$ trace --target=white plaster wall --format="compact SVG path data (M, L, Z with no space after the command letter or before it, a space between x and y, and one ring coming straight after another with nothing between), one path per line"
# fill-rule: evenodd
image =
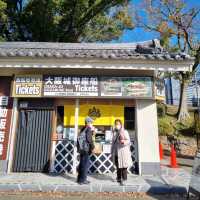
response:
M158 132L157 111L156 102L153 100L137 100L136 103L136 123L137 131L138 149L139 169L140 175L141 173L141 163L158 163L160 162L159 153L159 143Z

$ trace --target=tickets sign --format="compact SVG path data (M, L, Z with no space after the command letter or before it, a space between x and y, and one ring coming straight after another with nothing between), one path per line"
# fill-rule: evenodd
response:
M94 76L81 76L83 77L77 76L44 76L43 81L44 81L43 90L43 95L46 96L52 97L52 96L56 97L57 96L63 97L72 96L98 96L99 94L99 82L98 77Z
M72 97L92 97L103 98L107 97L130 98L153 98L154 94L153 91L153 77L114 77L82 76L53 75L20 75L15 77L13 84L13 88L12 95L14 97Z
M17 75L14 80L13 83L12 92L12 96L15 97L41 97L42 95L42 75Z

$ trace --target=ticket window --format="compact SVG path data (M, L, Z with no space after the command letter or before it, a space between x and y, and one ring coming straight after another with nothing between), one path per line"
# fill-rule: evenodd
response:
M92 114L91 115L91 117L97 117L94 121L94 125L97 130L97 131L95 135L95 142L98 143L111 143L112 139L112 132L114 124L115 119L120 119L124 124L125 129L129 132L131 138L134 138L135 134L135 107L127 107L123 105L109 105L111 106L104 105L106 106L100 105L88 105L87 104L88 108L86 107L84 108L90 110L92 107L91 111L92 111L90 114L90 112L83 114L84 112L80 110L80 115L81 120L79 120L80 124L82 121L82 125L79 125L79 129L80 131L83 127L83 121L86 115ZM98 118L98 113L100 113L100 115Z
M84 108L90 110L90 108L92 108L92 112L88 112L88 114L91 114L91 117L97 117L94 122L94 125L96 129L97 127L97 131L93 137L93 140L95 144L95 154L108 153L110 153L111 148L112 136L112 132L114 124L115 119L119 119L123 122L125 130L128 130L131 139L134 138L135 132L135 108L133 107L126 107L123 105L109 105L111 106L105 105L106 106L100 105L88 105ZM83 121L85 116L84 112L80 110L80 115L82 114L84 115L78 117L82 118L82 123ZM80 124L79 129L80 131L83 127L83 125L81 126ZM98 116L98 111L100 114L99 118ZM79 122L81 123L80 119Z
M89 116L94 119L94 125L97 129L97 131L95 135L95 142L98 143L110 143L112 139L111 134L113 127L115 119L121 119L124 124L125 129L127 129L132 139L133 136L134 138L135 130L135 108L133 107L127 107L123 105L102 105L96 104L98 105L88 104L84 104L79 106L79 110L78 129L79 129L78 133L80 133L81 129L85 126L85 117ZM75 129L74 130L75 124L75 105L66 105L64 106L58 106L57 109L57 125L59 124L63 124L64 129L62 138L65 139L73 140L74 139Z
M111 141L111 133L112 127L114 123L114 118L111 114L111 108L106 105L81 104L79 107L78 129L78 135L81 131L85 125L85 119L88 115L89 116L94 119L94 125L97 130L93 138L96 143L112 142ZM57 107L57 126L61 120L58 119L62 118L63 120L64 129L62 138L65 139L73 140L74 139L75 131L75 105L63 105L65 106L61 106ZM116 110L119 110L115 108L114 109L114 116L118 114ZM121 117L121 113L119 117L123 118Z
M100 143L102 144L107 143L111 143L112 139L112 130L115 118L115 117L120 118L123 122L124 120L123 114L124 116L123 109L123 105L108 105L110 106L103 104L83 104L78 108L80 108L79 113L79 132L84 127L85 123L85 118L86 116L90 116L94 121L93 125L95 126L96 130L95 134L93 135L93 139L96 144Z
M134 138L135 136L135 107L125 107L124 106L123 111L124 116L122 118L120 117L119 119L123 119L122 121L124 124L124 128L128 131L131 138ZM109 142L109 135L107 139L107 137L106 133L110 134L109 133L109 131L112 131L114 124L114 119L113 122L112 124L108 126L104 125L96 125L95 127L97 128L98 132L96 134L96 142L100 142L105 140L105 142ZM115 119L119 118L114 116L112 117Z

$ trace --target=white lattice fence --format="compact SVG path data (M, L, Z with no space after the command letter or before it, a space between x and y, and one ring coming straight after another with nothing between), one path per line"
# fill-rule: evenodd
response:
M56 146L55 155L54 168L54 172L59 173L63 172L67 172L72 173L74 156L74 142L70 141L59 141ZM98 173L103 174L108 173L112 173L115 171L115 167L113 164L111 160L111 155L109 154L102 153L100 154L92 154L90 157L90 162L89 173ZM137 173L138 169L137 164L137 157L136 146L133 141L131 147L133 166L128 169L129 174L130 173ZM78 167L79 163L79 154L76 159L76 167Z
M54 170L54 172L58 173L65 172L65 171L71 173L72 173L73 166L74 150L74 142L72 141L62 140L64 141L58 141L57 145L56 143L55 153Z

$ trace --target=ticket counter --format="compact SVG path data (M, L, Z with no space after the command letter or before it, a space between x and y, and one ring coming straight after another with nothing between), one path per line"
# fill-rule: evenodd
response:
M93 140L95 145L95 152L90 157L90 164L89 173L98 173L102 174L107 173L114 172L115 168L111 160L111 150L112 132L113 126L115 119L121 119L125 127L128 131L130 135L131 141L131 149L133 162L133 166L129 170L130 173L138 173L137 160L137 153L135 130L135 105L134 101L124 100L99 100L79 100L78 107L78 135L80 131L85 124L85 117L89 116L94 119L94 125L97 130L93 136ZM76 168L78 164L78 155L76 155L76 146L74 142L76 137L76 126L75 128L76 121L75 111L76 109L75 100L67 103L67 101L63 102L61 99L58 103L56 115L57 121L57 126L63 125L64 128L62 133L57 133L57 140L55 150L55 161L53 169L54 171L59 172L65 171L72 172L74 167L73 158L75 156L77 156Z

